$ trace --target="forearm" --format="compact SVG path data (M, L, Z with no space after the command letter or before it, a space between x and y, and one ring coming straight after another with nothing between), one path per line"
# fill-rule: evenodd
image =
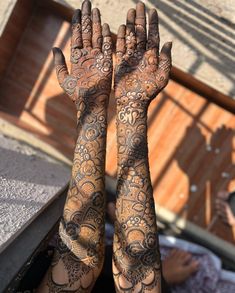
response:
M107 121L107 105L101 106L92 101L90 104L82 104L78 111L79 115L78 126L78 137L75 148L72 172L72 176L63 215L63 219L66 223L73 222L79 226L78 237L75 243L74 250L84 251L84 255L89 254L84 258L99 258L99 262L102 258L102 254L97 244L103 243L104 227L104 209L105 205L104 190L105 160L106 137ZM88 252L92 247L92 255ZM82 259L82 254L77 256ZM74 252L72 247L72 252Z
M104 255L104 218L105 208L104 185L106 136L107 122L107 97L101 96L94 99L87 99L86 103L82 102L77 106L78 110L78 137L75 149L71 180L62 218L60 223L56 249L53 262L48 274L44 289L38 292L47 292L45 288L48 287L49 292L61 292L61 290L73 290L70 292L90 292L102 268Z
M118 153L118 173L117 192L116 221L114 245L114 267L116 267L116 277L119 273L126 278L121 281L132 284L131 292L133 292L145 283L149 290L156 290L153 292L160 292L160 260L156 235L157 230L152 188L149 170L147 138L147 103L140 102L139 107L133 107L133 101L129 101L126 105L119 103L119 99L117 99L117 131ZM117 288L120 284L120 277L115 279Z

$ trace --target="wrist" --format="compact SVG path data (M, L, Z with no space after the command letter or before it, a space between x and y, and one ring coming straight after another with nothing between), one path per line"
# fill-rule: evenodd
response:
M101 114L105 116L106 118L107 114L108 104L108 99L107 95L101 95L94 98L91 96L87 97L86 99L82 99L82 98L75 101L76 108L77 112L77 118L78 122L81 118L83 118L87 116L92 116L94 117Z
M150 101L150 99L146 96L145 92L141 91L129 90L131 91L123 91L121 92L117 89L116 88L115 95L117 106L118 110L119 109L128 105L131 103L131 106L138 107L140 107L144 109L147 109L149 105Z
M145 101L141 101L129 100L128 102L124 103L117 101L117 121L121 123L128 124L130 125L128 126L133 126L139 123L140 122L146 122L147 118L148 103Z

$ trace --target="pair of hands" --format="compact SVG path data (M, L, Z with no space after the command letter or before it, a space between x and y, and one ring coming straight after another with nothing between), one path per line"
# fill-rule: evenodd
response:
M117 34L114 78L115 96L117 100L117 104L121 106L127 104L130 100L141 101L148 104L168 83L171 66L171 43L164 43L159 56L159 42L158 19L157 10L151 9L149 13L149 23L148 34L146 27L146 19L145 6L141 1L136 5L136 9L130 9L127 14L126 25L121 25ZM91 10L91 4L89 0L85 0L82 5L82 9L75 11L72 21L71 56L71 72L69 75L63 52L58 48L53 48L54 60L59 84L76 104L78 111L82 109L85 100L95 101L99 103L103 103L107 101L111 90L113 66L112 58L113 50L111 35L108 24L101 25L100 11L96 8Z

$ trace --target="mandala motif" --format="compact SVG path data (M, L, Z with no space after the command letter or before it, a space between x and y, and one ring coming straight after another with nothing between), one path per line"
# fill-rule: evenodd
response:
M70 95L74 95L73 94L75 91L77 84L77 79L74 77L70 76L66 78L63 83L63 87L66 92Z
M82 57L82 53L81 49L77 48L72 48L71 51L71 62L74 63L78 63L78 60Z
M83 162L82 161L80 168L81 175L82 174L88 176L94 175L96 173L97 169L93 161L92 160L88 160Z

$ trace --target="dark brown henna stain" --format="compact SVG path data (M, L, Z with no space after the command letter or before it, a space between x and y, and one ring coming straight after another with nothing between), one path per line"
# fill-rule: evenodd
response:
M92 43L93 49L98 49L98 51L100 51L102 46L103 39L102 38L102 30L100 17L100 13L98 9L96 8L95 7L92 11L92 29L93 33L92 38Z
M92 33L92 29L91 10L91 2L86 0L82 3L82 17L81 21L82 29L82 33L83 47L86 48L90 48L91 46Z
M54 50L55 63L59 84L74 102L77 109L77 121L78 137L74 153L74 158L71 181L63 214L60 224L56 252L48 274L46 287L38 292L90 292L102 268L104 253L104 212L105 208L104 185L107 118L107 108L112 78L112 44L110 31L108 25L104 25L101 33L100 13L96 8L92 13L94 24L91 19L91 3L86 0L82 6L82 11L76 9L72 22L71 55L72 68L69 75L62 52L58 49Z
M146 48L146 40L147 36L146 29L146 22L145 9L145 5L141 2L139 2L136 6L136 11L135 26L137 42L137 47L138 51L144 51Z
M159 38L156 34L158 30L158 22L156 10L150 12L149 33L147 41L146 36L146 24L144 3L136 6L136 19L134 10L130 10L127 15L127 27L120 26L117 38L117 54L115 72L115 94L117 106L117 130L118 152L118 171L116 217L114 244L113 270L116 288L116 292L161 292L160 255L156 236L157 230L152 188L150 179L148 157L147 134L147 112L150 102L167 84L171 67L170 50L170 44L165 44L159 57L158 54ZM133 30L134 23L136 28Z

